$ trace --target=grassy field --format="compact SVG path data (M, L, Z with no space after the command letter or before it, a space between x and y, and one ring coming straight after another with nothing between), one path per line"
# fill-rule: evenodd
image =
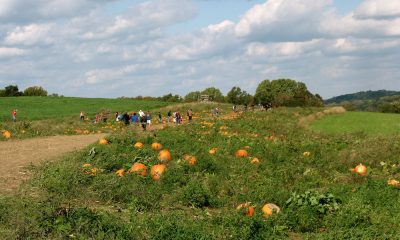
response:
M109 144L105 145L94 144L83 151L35 168L32 180L21 187L20 191L12 196L0 196L0 235L5 239L397 239L400 234L400 188L386 184L389 179L400 179L400 136L350 133L337 135L320 134L298 126L299 119L321 109L281 108L266 112L251 112L241 115L231 114L227 107L221 116L214 118L209 115L211 106L203 105L198 108L194 105L195 118L193 123L138 135L130 131L120 131L107 137ZM158 142L171 152L172 160L165 163L167 169L157 182L150 175L150 168L159 163L158 152L151 149L152 142ZM121 178L115 173L122 168L127 170L137 161L148 167L146 176L126 172ZM280 211L265 218L262 209L265 203L274 203L280 207ZM248 202L255 208L254 216L245 216L246 210L236 210L239 205ZM360 163L367 167L367 175L359 175L349 170ZM237 149L247 149L248 157L235 157ZM185 154L194 155L197 160L193 166L185 159ZM144 143L144 148L137 149L132 146L138 141ZM96 173L86 174L92 168L98 168ZM252 158L258 158L260 163L251 163ZM217 148L215 154L208 153L211 148ZM181 111L188 108L183 105Z
M17 118L19 121L30 120L55 119L61 119L67 117L75 117L79 119L80 111L84 111L88 117L94 117L95 114L102 109L109 109L112 113L128 111L139 111L140 109L144 111L168 105L169 103L153 101L138 101L127 99L114 99L92 98L55 97L10 97L6 98L0 98L0 121L11 121L11 113L12 109L18 109Z
M314 130L331 134L359 133L362 133L374 135L381 135L400 134L400 114L375 113L369 112L345 112L347 113L327 116L321 119L314 122L309 126Z

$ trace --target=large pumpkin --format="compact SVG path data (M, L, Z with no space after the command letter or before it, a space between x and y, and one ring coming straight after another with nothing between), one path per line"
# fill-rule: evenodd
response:
M5 130L3 130L2 133L3 137L7 139L11 137L11 133L9 131Z
M139 173L140 175L145 176L147 172L147 168L144 164L140 163L136 162L138 163L134 163L131 168L130 171L131 172L135 173Z
M244 208L244 214L249 217L253 216L255 210L253 206L252 207L250 202L246 202L241 204L236 208L238 211L242 211Z
M162 150L159 152L158 159L162 162L166 162L171 160L171 155L169 151L167 150Z
M156 164L158 165L153 165L151 169L151 175L154 181L155 179L156 181L160 179L161 175L165 172L166 168L166 165L162 164Z
M276 205L272 203L268 203L263 206L262 210L263 214L264 212L263 217L267 218L268 217L274 213L278 213L280 212L280 208Z
M159 143L156 142L151 145L152 149L152 150L157 151L161 150L162 149L162 145Z
M364 175L367 173L367 168L365 166L360 163L360 164L350 170L358 174L359 175L363 176Z
M235 154L236 157L247 157L248 154L246 150L242 149L238 150L237 150Z
M138 149L142 149L144 145L144 144L140 142L136 142L134 145L135 148Z
M108 142L106 139L102 138L99 140L99 144L101 145L105 145L109 143Z
M196 164L197 160L195 156L193 156L185 154L184 156L184 160L188 162L190 164L188 165L194 166Z

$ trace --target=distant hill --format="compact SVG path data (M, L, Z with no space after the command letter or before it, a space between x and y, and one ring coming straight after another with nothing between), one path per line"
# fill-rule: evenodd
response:
M400 95L400 91L395 91L379 90L377 91L365 91L349 94L348 94L337 96L323 101L326 104L340 103L345 101L364 100L378 100L379 98L392 96L399 95Z

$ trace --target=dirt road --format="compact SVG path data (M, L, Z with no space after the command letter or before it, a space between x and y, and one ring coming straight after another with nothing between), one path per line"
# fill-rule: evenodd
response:
M105 136L105 134L96 134L94 135L60 136L56 136L23 140L16 140L4 142L0 142L0 193L5 193L14 191L23 180L29 178L29 172L23 169L31 164L37 164L45 160L54 159L66 153L82 149L90 144L95 142L100 138Z

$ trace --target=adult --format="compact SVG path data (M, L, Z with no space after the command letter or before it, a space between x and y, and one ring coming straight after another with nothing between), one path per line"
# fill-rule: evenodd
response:
M117 113L116 111L115 116L116 121L119 121L118 117L119 115L118 111Z
M162 116L160 112L158 114L158 122L161 123L162 123Z
M145 115L141 117L140 116L140 121L144 132L145 130L146 132L146 127L147 119Z
M138 122L138 118L136 113L133 113L132 117L131 118L132 123L135 124Z
M143 111L141 109L139 112L139 116L142 117L145 115Z
M147 123L149 126L150 128L151 124L151 121L152 117L150 113L151 112L147 112L146 119L147 119Z
M126 126L130 124L130 118L128 113L126 111L123 115L123 119Z
M190 109L187 111L187 115L190 123L192 120L192 118L193 114L192 109Z
M167 123L169 126L171 115L172 115L170 109L167 114Z
M13 122L17 122L16 121L17 110L15 109L13 109L12 113L11 111L12 117Z
M181 114L178 112L176 112L176 124L180 124L181 122Z
M85 114L82 110L80 113L80 119L82 122L85 118Z

